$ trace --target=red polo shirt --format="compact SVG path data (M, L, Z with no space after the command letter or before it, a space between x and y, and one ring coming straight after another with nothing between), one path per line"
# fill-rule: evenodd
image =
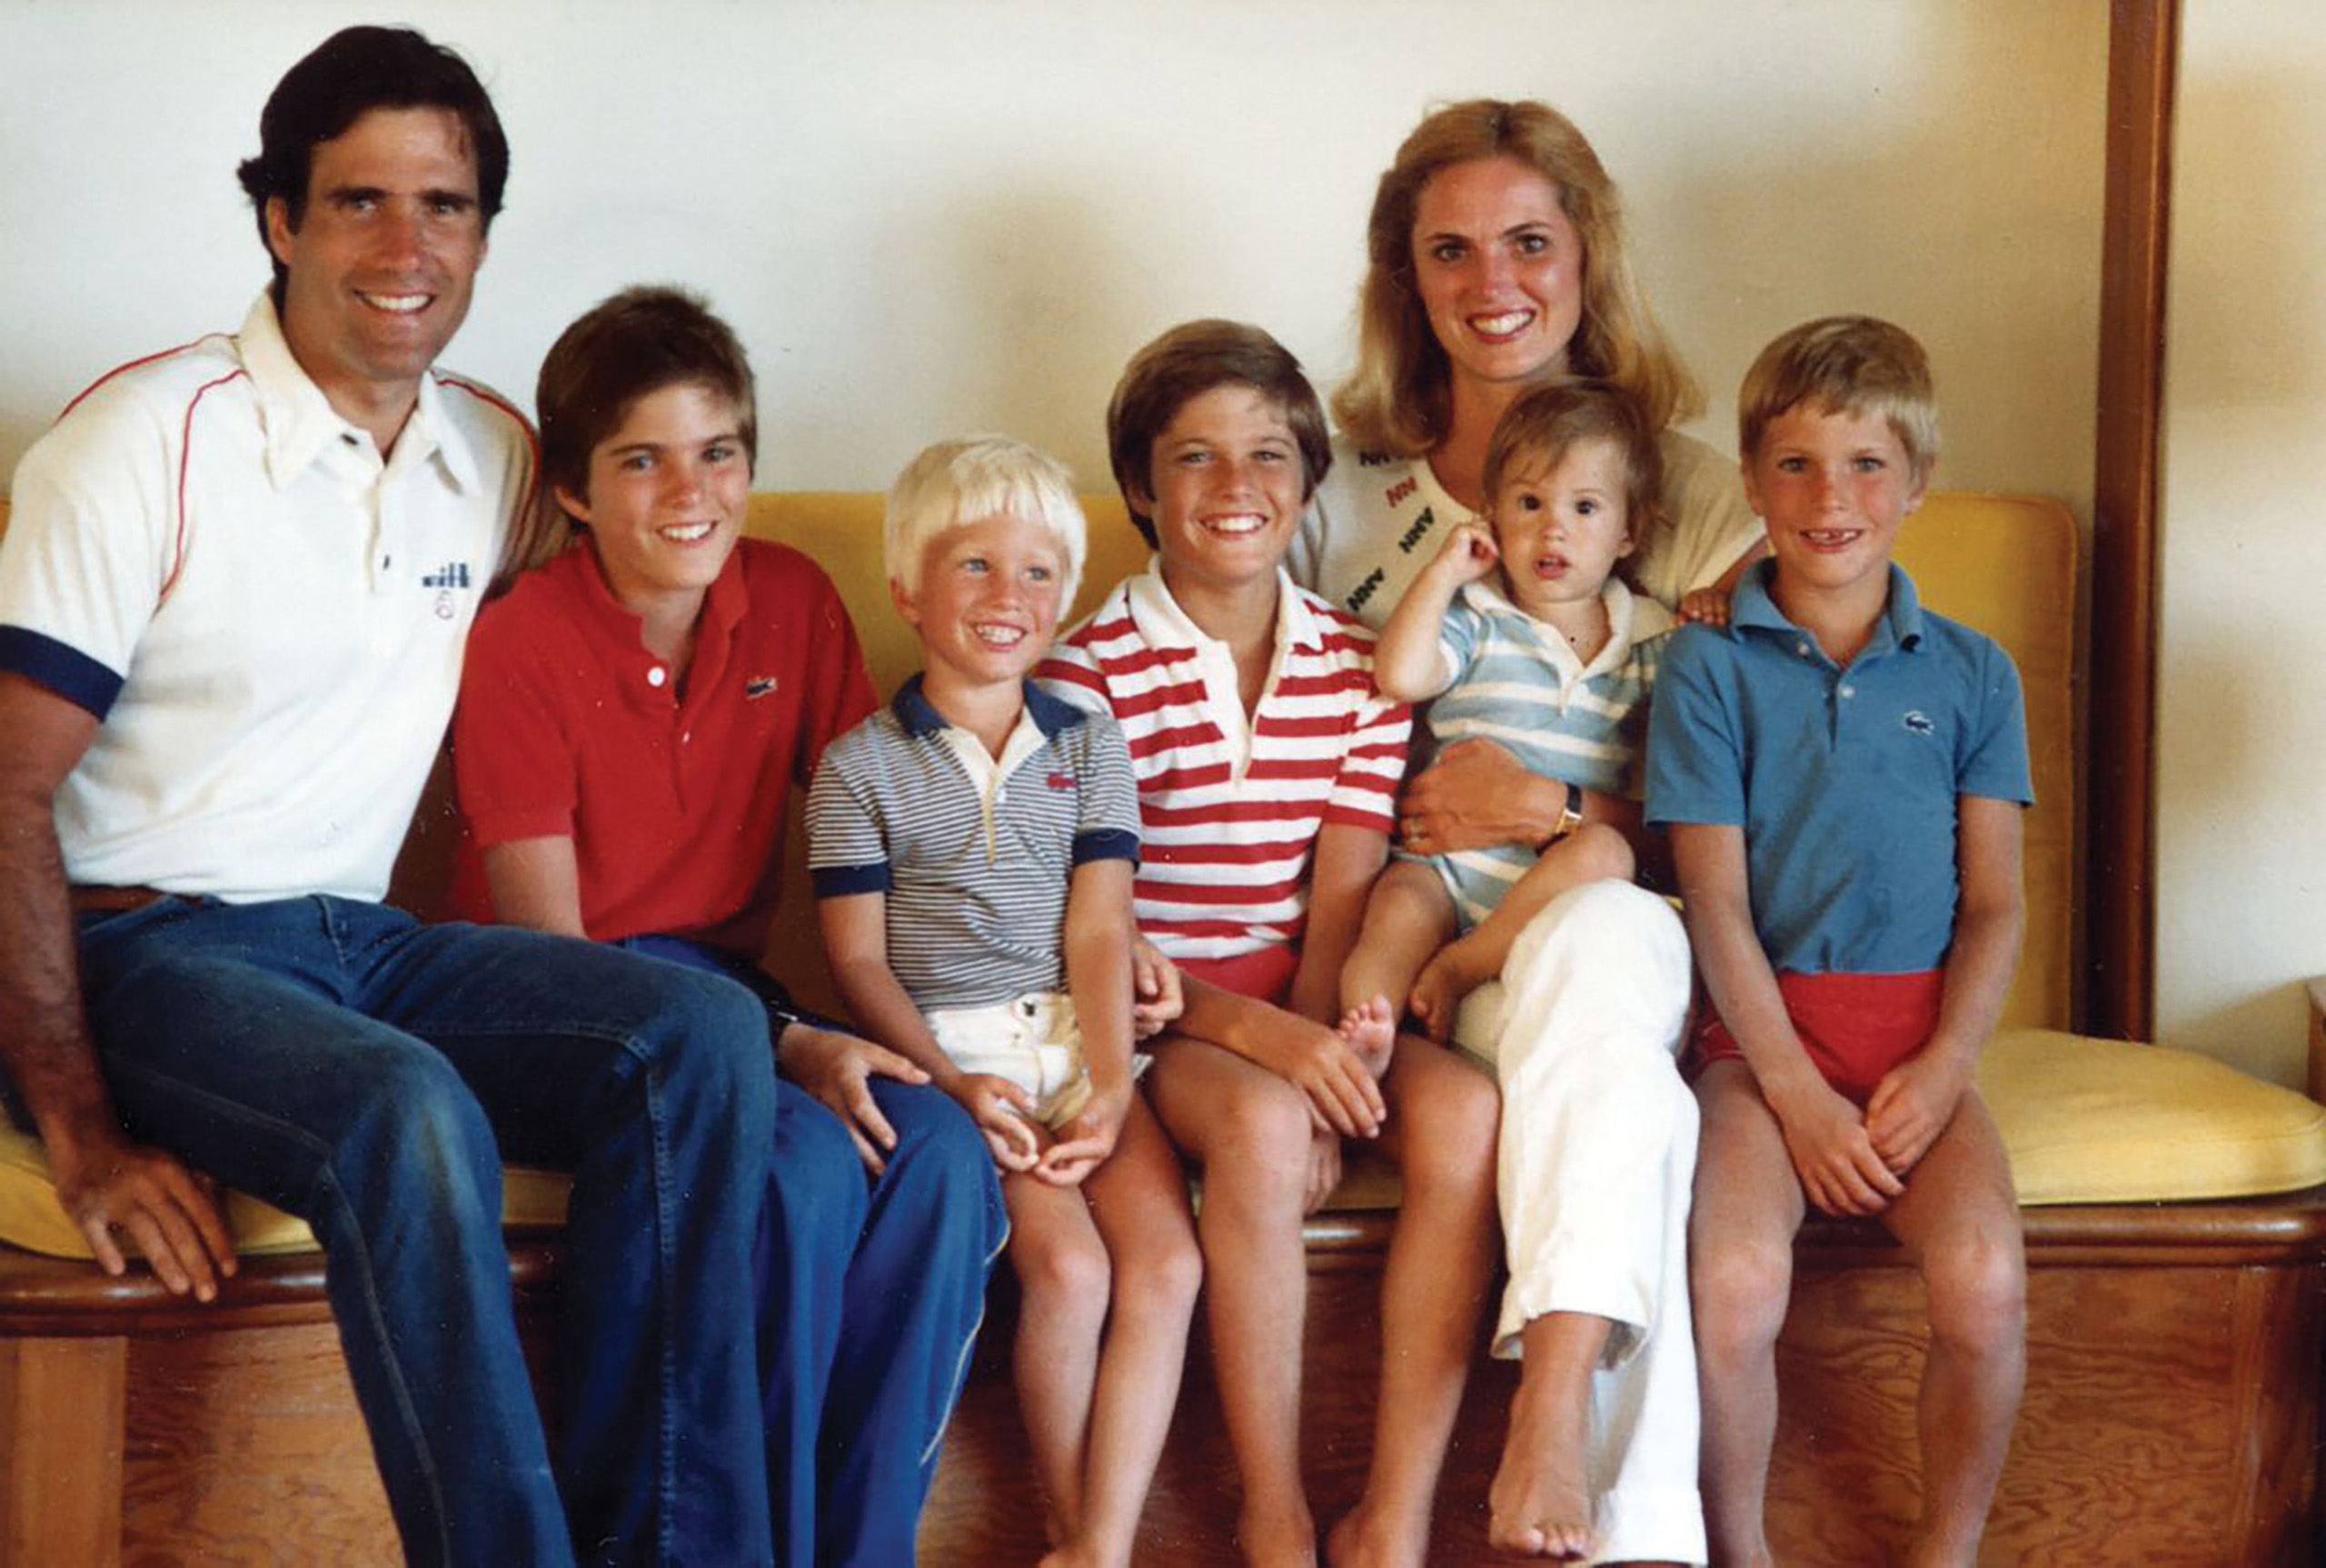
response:
M690 936L754 958L763 949L780 870L788 789L806 786L825 744L865 718L877 703L850 620L828 578L809 558L788 546L743 540L707 593L683 691L641 642L640 619L615 601L590 548L577 547L528 575L480 614L470 640L453 732L456 785L467 828L449 904L456 918L491 918L479 851L516 839L563 836L574 839L585 931L600 941L653 932Z

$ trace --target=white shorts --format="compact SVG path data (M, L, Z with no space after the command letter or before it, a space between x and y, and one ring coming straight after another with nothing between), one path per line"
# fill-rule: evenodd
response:
M1032 1119L1053 1131L1071 1120L1088 1105L1093 1092L1075 1011L1067 992L1029 993L1006 1002L980 1007L931 1010L925 1017L939 1047L961 1071L998 1076L1027 1092L1037 1102ZM1134 1057L1134 1068L1144 1067L1146 1057Z

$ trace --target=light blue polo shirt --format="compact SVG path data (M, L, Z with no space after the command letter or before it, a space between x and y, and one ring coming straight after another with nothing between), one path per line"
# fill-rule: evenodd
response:
M1650 822L1742 826L1755 931L1777 972L1898 974L1937 968L1951 943L1957 897L1956 830L1958 796L2033 803L2020 680L2009 656L1991 639L1921 608L1911 581L1893 564L1888 604L1868 644L1844 670L1775 607L1765 587L1774 563L1760 562L1738 584L1728 629L1686 626L1666 645L1650 722L1645 814Z

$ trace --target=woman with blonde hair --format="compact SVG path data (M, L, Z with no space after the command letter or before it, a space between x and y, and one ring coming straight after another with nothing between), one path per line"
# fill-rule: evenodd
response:
M1628 882L1577 887L1546 908L1516 939L1500 981L1473 992L1454 1031L1456 1045L1494 1069L1504 1093L1497 1185L1510 1279L1494 1335L1495 1354L1524 1362L1505 1448L1488 1498L1490 1540L1501 1549L1547 1559L1702 1563L1706 1549L1696 1479L1698 1414L1685 1240L1696 1136L1695 1106L1674 1065L1690 989L1685 935L1666 901ZM1575 378L1604 382L1636 402L1658 437L1664 480L1654 518L1636 521L1626 571L1636 589L1688 619L1724 620L1733 581L1764 546L1733 462L1669 427L1699 409L1699 391L1665 339L1630 272L1618 194L1586 139L1567 119L1541 103L1475 100L1436 110L1409 135L1379 182L1368 227L1357 370L1336 397L1335 461L1303 523L1288 561L1296 579L1378 628L1452 529L1481 521L1488 442L1503 412L1531 386ZM1637 803L1528 772L1490 739L1452 745L1407 789L1399 808L1403 848L1426 856L1512 843L1543 847L1585 821L1636 819ZM1363 1499L1330 1540L1336 1564L1419 1564L1426 1550L1431 1474L1385 1458L1416 1450L1416 1410L1446 1408L1444 1394L1391 1400L1385 1383L1376 1462ZM1397 1050L1435 1048L1402 1035Z

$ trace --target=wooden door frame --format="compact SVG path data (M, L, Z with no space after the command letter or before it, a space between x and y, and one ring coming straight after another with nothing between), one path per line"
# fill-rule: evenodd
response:
M2092 1033L2146 1039L2152 1025L2155 846L2154 816L2159 441L2162 404L2172 115L2178 47L2179 0L2112 0L2110 6L2105 191L2095 454L2084 886L2087 894L2082 1027Z

